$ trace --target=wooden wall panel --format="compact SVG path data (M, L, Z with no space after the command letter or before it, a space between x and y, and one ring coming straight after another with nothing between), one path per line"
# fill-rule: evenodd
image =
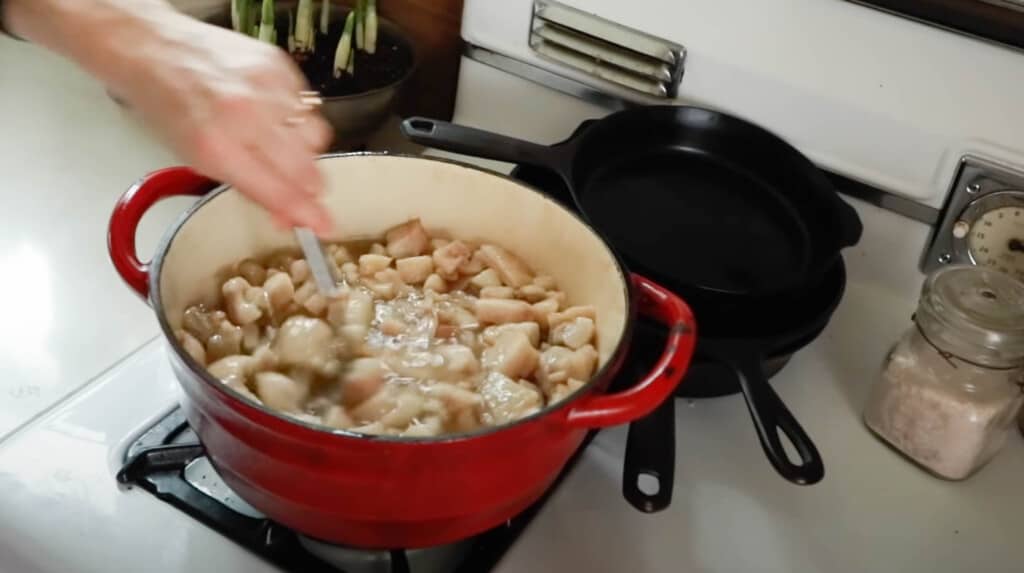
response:
M463 0L377 0L378 10L381 15L393 21L408 32L417 44L419 59L419 68L405 89L398 111L402 116L420 115L448 120L452 117L462 44L460 31Z

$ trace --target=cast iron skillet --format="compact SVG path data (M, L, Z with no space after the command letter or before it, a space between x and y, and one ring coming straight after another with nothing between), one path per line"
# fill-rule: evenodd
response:
M672 497L675 462L675 435L674 402L668 401L648 416L629 425L623 472L623 495L638 511L655 512L668 508ZM794 321L806 320L807 335L790 346L772 351L761 363L761 372L765 380L770 379L788 363L794 353L813 341L826 326L845 292L845 270L840 259L838 268L832 269L820 286L801 294L801 310L796 311ZM692 398L716 397L739 393L741 389L737 377L730 366L702 354L699 338L697 352L684 380L677 389L676 396ZM662 347L667 333L662 326L653 321L637 320L633 341L620 375L621 379L631 379L633 372L642 372L658 359L657 349ZM528 165L518 165L510 175L543 190L551 198L573 209L573 199L564 182L549 170ZM642 492L638 481L641 474L654 479L655 491ZM595 120L586 120L574 131L573 137L591 126ZM760 320L777 320L768 312Z
M751 338L740 341L701 334L692 365L675 393L682 397L711 397L743 392L760 441L769 460L779 473L797 484L812 484L823 479L824 469L820 456L810 440L791 440L801 456L802 465L796 466L789 459L774 429L780 425L788 435L804 432L786 410L777 408L781 402L767 381L782 369L795 353L815 340L827 325L845 292L846 276L844 262L839 258L818 287L808 292L803 305L793 309L788 321L771 322L769 327L754 329ZM642 511L655 511L666 508L671 499L675 436L674 417L672 407L665 407L630 425L623 474L623 494L630 503ZM622 375L628 377L634 368L642 369L658 358L651 353L666 337L665 329L650 321L638 321ZM655 494L642 492L637 485L640 475L652 476L660 483ZM809 450L801 450L801 444L809 446Z
M764 326L783 319L826 275L842 248L857 243L863 229L854 209L840 199L824 175L797 150L766 130L737 118L709 110L690 107L656 106L629 108L597 121L567 140L550 148L479 130L422 118L411 118L402 123L403 133L413 141L460 153L545 167L559 174L569 187L576 208L621 254L630 268L648 273L685 298L693 308L704 339L713 336L704 350L717 360L730 365L740 381L767 456L783 477L800 484L816 483L823 475L823 465L813 443L769 386L757 378L756 365L775 342ZM777 432L784 432L800 454L800 466L789 462Z
M736 117L696 107L649 106L626 109L600 119L570 139L553 146L539 145L467 127L424 118L411 118L402 123L402 133L415 142L459 153L545 167L558 173L568 184L578 211L607 238L635 271L645 273L676 291L694 308L706 303L704 320L751 310L779 295L803 289L820 278L842 248L857 243L862 229L855 211L839 197L822 172L794 148L766 130Z

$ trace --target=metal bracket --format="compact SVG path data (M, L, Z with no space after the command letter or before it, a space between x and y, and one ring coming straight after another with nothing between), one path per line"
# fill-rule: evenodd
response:
M966 246L963 220L972 218L986 207L995 207L995 203L1006 197L1005 191L1024 192L1024 173L990 160L968 155L961 158L959 169L947 195L947 200L942 209L938 225L934 227L918 267L926 274L948 264L974 264L973 259Z

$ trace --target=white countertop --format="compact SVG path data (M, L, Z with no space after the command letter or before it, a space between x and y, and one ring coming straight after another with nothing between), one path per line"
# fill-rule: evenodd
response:
M145 134L133 120L108 99L102 87L65 61L28 44L0 37L0 172L5 177L0 188L0 269L0 317L0 438L155 335L158 328L148 308L125 286L109 262L106 245L107 220L117 198L135 179L146 172L175 163L169 153ZM140 252L151 252L164 229L189 199L171 200L153 209L139 230Z

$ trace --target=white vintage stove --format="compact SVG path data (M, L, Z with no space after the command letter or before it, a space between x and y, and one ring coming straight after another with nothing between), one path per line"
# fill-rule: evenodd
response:
M1024 439L1017 434L993 462L968 481L953 484L931 477L873 438L860 422L860 408L889 346L909 324L924 270L954 261L990 264L1021 274L1023 222L1000 223L1000 209L1024 204L1024 120L1018 103L1024 91L1024 53L840 0L674 0L572 0L562 4L540 0L466 0L463 29L465 48L454 121L544 143L565 139L584 119L599 117L629 103L676 102L717 108L764 125L787 139L833 175L861 216L866 230L860 244L844 252L849 275L846 295L827 329L772 381L825 457L826 479L802 488L780 479L764 458L740 396L676 402L676 467L672 505L662 513L642 514L627 504L620 493L625 427L600 432L537 511L466 547L430 552L367 554L319 546L269 524L220 484L175 414L177 390L160 341L155 338L84 385L70 381L0 426L0 573L135 571L411 571L768 572L1006 572L1024 569L1020 532L1024 506L1018 487L1024 476ZM408 150L392 126L371 146ZM463 158L507 173L513 166ZM142 306L122 290L118 304ZM158 456L135 456L156 445ZM106 336L103 322L97 322L94 336Z

